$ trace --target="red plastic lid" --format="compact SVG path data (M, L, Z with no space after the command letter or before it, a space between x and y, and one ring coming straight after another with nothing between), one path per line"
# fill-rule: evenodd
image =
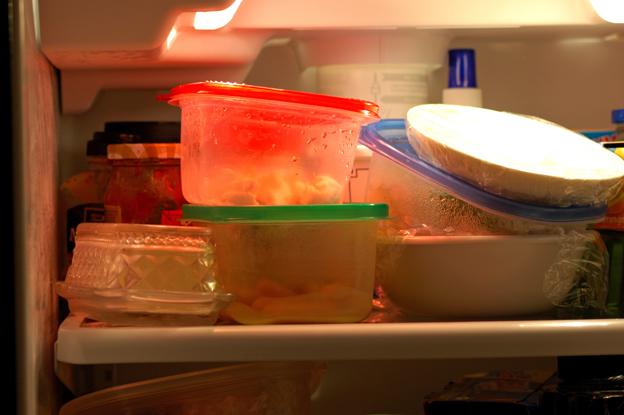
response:
M180 85L172 89L169 94L160 95L158 99L177 106L180 95L195 94L202 94L270 100L334 108L361 113L363 115L379 119L378 111L380 106L372 102L362 100L346 98L289 90L226 82L206 81Z

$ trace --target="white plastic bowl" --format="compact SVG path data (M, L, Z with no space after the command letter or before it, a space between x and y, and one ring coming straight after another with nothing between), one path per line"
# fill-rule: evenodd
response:
M545 235L517 236L435 236L413 237L381 242L378 247L377 278L388 298L397 306L410 315L450 318L483 318L516 316L542 313L551 309L567 295L575 281L579 262L586 250L587 243L592 237L590 233L573 236Z
M550 206L577 206L605 204L618 190L624 175L624 164L618 156L583 136L553 123L531 117L473 107L438 104L427 104L411 108L407 115L409 142L424 160L489 192L514 200Z

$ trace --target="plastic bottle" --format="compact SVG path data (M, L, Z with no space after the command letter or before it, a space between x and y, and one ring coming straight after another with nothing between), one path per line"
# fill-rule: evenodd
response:
M462 105L482 107L482 94L481 90L477 88L475 61L475 51L472 49L452 49L448 51L449 61L449 67L448 88L443 90L442 98L442 102L446 104Z

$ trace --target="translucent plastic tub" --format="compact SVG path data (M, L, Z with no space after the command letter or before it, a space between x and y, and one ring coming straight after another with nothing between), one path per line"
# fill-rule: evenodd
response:
M353 162L361 125L377 120L377 105L364 101L269 88L218 82L203 82L178 86L161 99L181 108L182 132L182 187L185 198L191 203L209 205L273 205L337 203L341 201Z
M360 321L370 313L374 279L377 220L387 217L387 205L354 204L346 205L239 207L223 207L183 206L183 218L196 224L203 223L211 227L216 247L217 280L225 290L235 295L235 301L223 312L235 320L245 324L291 323L343 323Z
M256 363L242 364L166 377L114 387L86 395L72 401L63 406L60 411L60 415L145 415L149 414L170 415L204 414L219 415L236 415L309 414L311 409L311 396L318 385L323 372L323 366L319 364L291 362L289 363Z
M65 280L57 284L57 293L68 300L71 313L83 315L95 320L118 324L143 325L159 325L176 324L193 325L212 324L217 320L220 310L229 303L231 296L218 291L214 280L213 251L210 241L210 232L207 228L133 224L82 223L77 227L76 244L73 259Z

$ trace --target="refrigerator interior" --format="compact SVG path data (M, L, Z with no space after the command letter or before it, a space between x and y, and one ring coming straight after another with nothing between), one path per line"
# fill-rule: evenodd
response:
M196 58L185 48L156 57L139 53L63 54L53 47L62 36L40 43L39 14L50 15L53 1L17 1L15 11L19 48L17 77L12 80L19 110L15 177L16 189L17 312L21 414L55 413L62 399L54 375L54 347L58 326L53 285L58 273L57 189L62 181L86 167L84 152L86 142L106 121L179 120L179 110L156 100L156 95L179 83L205 79L232 80L273 87L317 91L317 65L331 62L320 58L329 39L341 39L345 30L356 30L353 43L368 50L346 58L348 48L324 51L337 63L353 62L386 63L395 59L418 59L417 45L410 51L409 38L431 37L446 45L423 59L442 59L447 48L468 47L476 49L478 83L484 94L484 107L538 116L577 130L610 129L610 110L624 105L624 28L602 23L579 2L562 18L570 23L553 21L563 1L552 2L551 16L545 12L543 21L531 21L531 13L502 12L484 23L456 2L466 22L445 21L447 9L418 16L414 8L402 18L398 1L387 3L396 24L383 21L371 29L374 6L350 15L356 2L345 2L342 6L320 1L308 17L309 27L302 27L300 12L277 0L265 3L263 7L281 12L254 18L254 0L245 0L228 29L215 33L216 45L228 45L237 38L236 53L228 54L226 49L195 49ZM560 341L554 350L541 349L535 344L550 341L547 327L527 340L519 336L516 351L507 343L508 357L482 344L491 355L449 352L443 357L424 351L412 358L375 351L366 351L371 358L330 358L327 373L314 399L314 414L399 412L422 413L422 398L426 393L439 390L447 381L462 374L493 369L554 369L556 354L601 352L587 341L570 348ZM89 373L82 381L98 388L219 363L203 362L130 363L121 359L119 363L100 362L80 367ZM110 44L146 44L159 36L148 30L123 26L123 17L118 34L109 29ZM440 102L447 75L444 64L428 74L427 101ZM173 12L155 1L153 20L163 19L171 26ZM81 380L75 365L57 363L56 371ZM602 340L603 333L584 332L583 324L571 325L575 335ZM392 40L408 51L407 58L388 55ZM64 1L59 9L78 11L80 2ZM199 9L202 2L184 1L185 11ZM608 333L622 339L624 329L618 326ZM212 0L211 7L221 8L233 2ZM95 44L101 39L95 36L74 43ZM317 13L324 7L336 7L335 14ZM356 339L335 347L359 347ZM316 43L314 51L302 52L303 46ZM290 18L297 31L284 28ZM167 349L167 344L152 343L151 347ZM252 355L241 355L240 361L254 360ZM485 10L491 2L481 1L478 6ZM122 38L127 33L138 33L136 38ZM95 20L93 32L103 32ZM307 351L304 359L313 359L313 351ZM430 3L422 0L416 5L425 8ZM527 9L542 7L532 1ZM448 347L462 349L461 341ZM337 43L347 48L348 41ZM513 2L517 11L521 2ZM412 18L412 25L402 20Z

